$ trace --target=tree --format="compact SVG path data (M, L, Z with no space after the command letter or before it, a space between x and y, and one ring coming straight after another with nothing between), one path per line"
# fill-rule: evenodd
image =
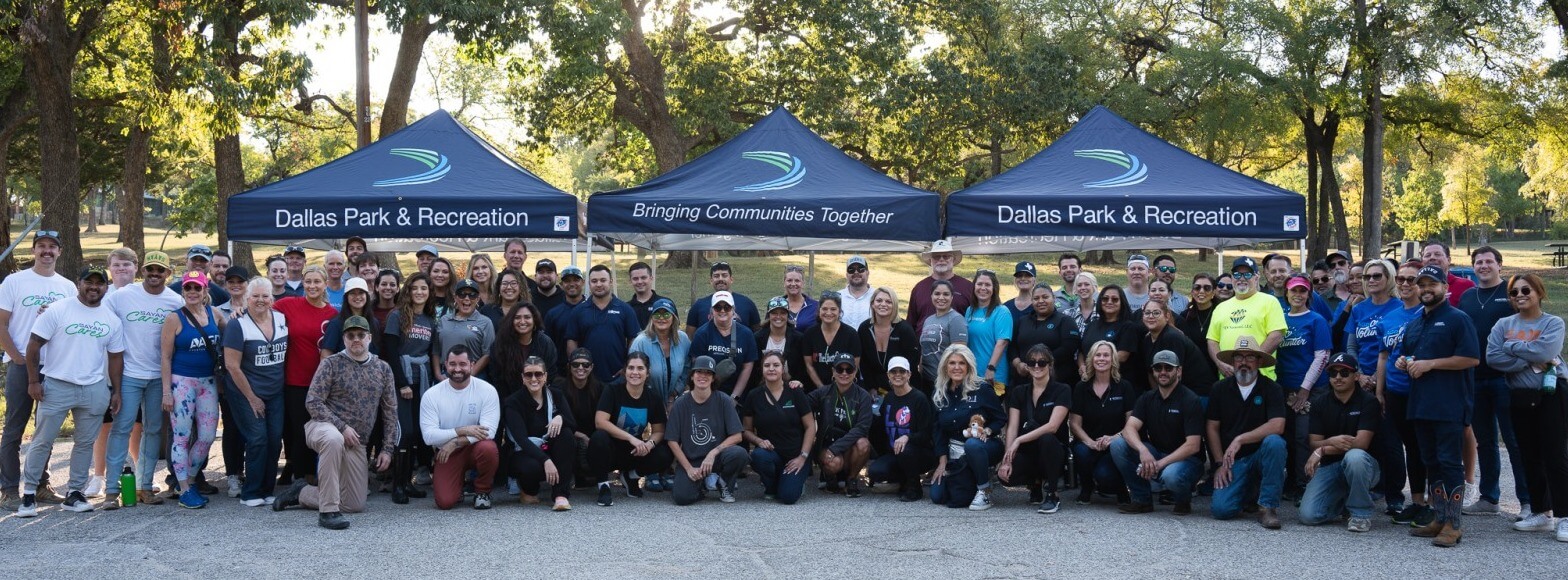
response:
M1490 227L1498 219L1498 211L1488 203L1495 193L1491 188L1488 177L1489 166L1486 161L1484 148L1470 144L1461 147L1448 164L1448 168L1444 173L1445 182L1442 190L1443 206L1439 216L1445 220L1463 229L1467 251L1471 246L1471 231L1473 226L1480 224Z
M1407 173L1402 181L1402 191L1393 198L1394 213L1406 239L1420 240L1433 238L1444 229L1445 223L1440 215L1444 205L1444 174L1434 167L1425 167Z

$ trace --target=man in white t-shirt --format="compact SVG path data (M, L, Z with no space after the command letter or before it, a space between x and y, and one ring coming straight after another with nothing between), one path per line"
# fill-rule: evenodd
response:
M0 509L13 510L20 504L19 484L21 480L20 457L21 439L34 410L34 401L28 396L25 352L34 322L51 302L76 296L76 287L68 278L57 274L55 269L61 250L57 231L40 230L35 233L32 249L33 267L9 275L0 286L0 325L5 331L0 333L0 344L7 366L5 389L6 408L3 427L0 431ZM53 492L45 475L40 481L38 500L47 503L57 503L63 499Z
M871 317L872 289L869 284L869 265L864 257L856 255L849 258L846 268L846 287L839 292L841 300L841 322L850 329L858 329L860 324Z
M499 451L494 440L501 415L498 395L492 384L471 375L472 364L479 357L465 345L457 344L446 353L445 366L448 378L425 391L420 404L419 423L424 442L436 451L432 486L436 505L442 511L451 508L461 501L464 474L471 469L477 471L473 481L476 494L473 506L476 510L491 508L490 493L499 461Z
M35 320L27 346L26 367L29 396L38 403L34 437L29 445L21 489L22 497L17 517L34 517L38 512L36 493L57 436L67 416L72 416L74 423L68 492L61 506L66 511L85 512L94 509L82 494L91 472L94 444L105 412L117 412L120 401L119 391L126 345L121 320L100 304L109 280L106 269L89 265L79 276L77 298L60 300Z
M127 287L111 295L102 302L121 323L126 339L123 375L119 390L124 419L113 422L106 452L106 464L110 467L105 484L104 509L114 509L121 493L136 493L138 503L159 504L164 501L153 492L154 473L159 456L163 422L161 367L161 331L165 318L182 307L184 303L179 293L165 285L172 273L169 256L161 251L146 251L142 271L143 280L140 285ZM121 490L118 475L127 460L131 433L138 409L141 413L143 430L134 472L138 490Z

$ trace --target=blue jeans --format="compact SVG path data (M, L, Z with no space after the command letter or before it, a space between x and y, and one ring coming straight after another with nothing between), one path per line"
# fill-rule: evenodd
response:
M992 465L999 462L1004 452L1004 447L1000 439L993 437L983 441L976 438L968 438L964 444L963 468L969 471L979 491L986 491L990 486L990 469ZM947 503L947 489L942 481L931 485L929 492L934 503ZM940 450L944 455L948 450ZM949 464L953 461L949 456Z
M1215 519L1229 519L1238 516L1250 488L1255 484L1259 486L1258 503L1261 507L1271 509L1279 507L1283 484L1287 451L1285 438L1277 435L1266 436L1256 451L1250 455L1234 460L1231 471L1231 482L1225 488L1215 488L1211 503L1211 513Z
M759 447L751 451L750 465L758 475L763 485L765 493L774 495L781 504L790 505L796 503L802 495L805 484L811 474L811 462L808 460L799 472L792 474L783 473L788 460L784 459L775 451L763 449Z
M130 435L136 423L138 409L142 417L143 433L139 447L138 460L133 469L138 490L149 490L153 489L153 477L160 454L159 447L161 439L163 419L161 378L145 379L125 377L120 384L121 404L120 411L112 425L106 452L106 462L107 468L106 493L120 493L119 473L128 460Z
M1074 463L1082 489L1089 490L1097 489L1106 492L1119 494L1123 493L1124 486L1121 473L1114 461L1109 447L1106 451L1094 451L1082 442L1074 442L1073 447Z
M1512 420L1510 391L1504 378L1496 378L1477 383L1473 420L1472 424L1478 448L1479 496L1496 504L1500 500L1500 485L1501 456L1498 450L1499 438L1507 449L1514 478L1516 496L1521 504L1531 504L1525 475Z
M1351 516L1357 518L1370 518L1373 514L1372 488L1380 478L1380 467L1370 453L1360 449L1352 449L1338 462L1326 465L1320 465L1306 487L1299 511L1300 522L1305 525L1319 525L1338 518L1342 510L1348 510Z
M240 499L260 499L274 494L278 472L278 462L281 451L284 426L284 398L282 393L267 397L260 397L265 407L263 417L256 417L248 401L236 387L224 390L224 396L228 401L235 421L245 442L245 466Z
M1110 454L1128 489L1132 504L1152 504L1152 481L1158 481L1164 489L1171 492L1176 503L1187 503L1191 501L1195 484L1202 472L1201 462L1196 453L1186 459L1167 465L1155 478L1146 479L1136 473L1141 462L1139 451L1118 435L1111 443ZM1160 450L1146 440L1143 445L1157 461L1170 454Z

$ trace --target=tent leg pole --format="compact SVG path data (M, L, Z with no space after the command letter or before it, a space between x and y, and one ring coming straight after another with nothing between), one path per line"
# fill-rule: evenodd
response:
M808 254L808 285L807 289L808 295L815 293L814 283L815 283L814 277L816 252L811 250Z
M577 242L574 238L571 245L571 249L570 258L572 266L577 266Z
M1224 276L1223 268L1224 260L1224 253L1223 248L1216 248L1217 263L1216 264L1216 278Z
M1310 265L1307 261L1306 239L1304 238L1299 241L1300 258L1301 270L1310 273L1311 269Z
M593 245L589 243L586 248L586 258L585 256L584 266L588 268L592 268L592 263Z

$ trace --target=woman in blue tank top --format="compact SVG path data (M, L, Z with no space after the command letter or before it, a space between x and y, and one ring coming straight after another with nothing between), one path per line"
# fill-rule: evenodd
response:
M182 491L179 500L180 506L193 509L204 507L209 500L197 492L191 483L215 438L219 414L218 394L214 369L219 365L223 321L207 303L208 277L203 271L190 271L182 277L180 287L185 304L179 312L166 318L161 335L163 407L170 417L172 436L170 464Z

